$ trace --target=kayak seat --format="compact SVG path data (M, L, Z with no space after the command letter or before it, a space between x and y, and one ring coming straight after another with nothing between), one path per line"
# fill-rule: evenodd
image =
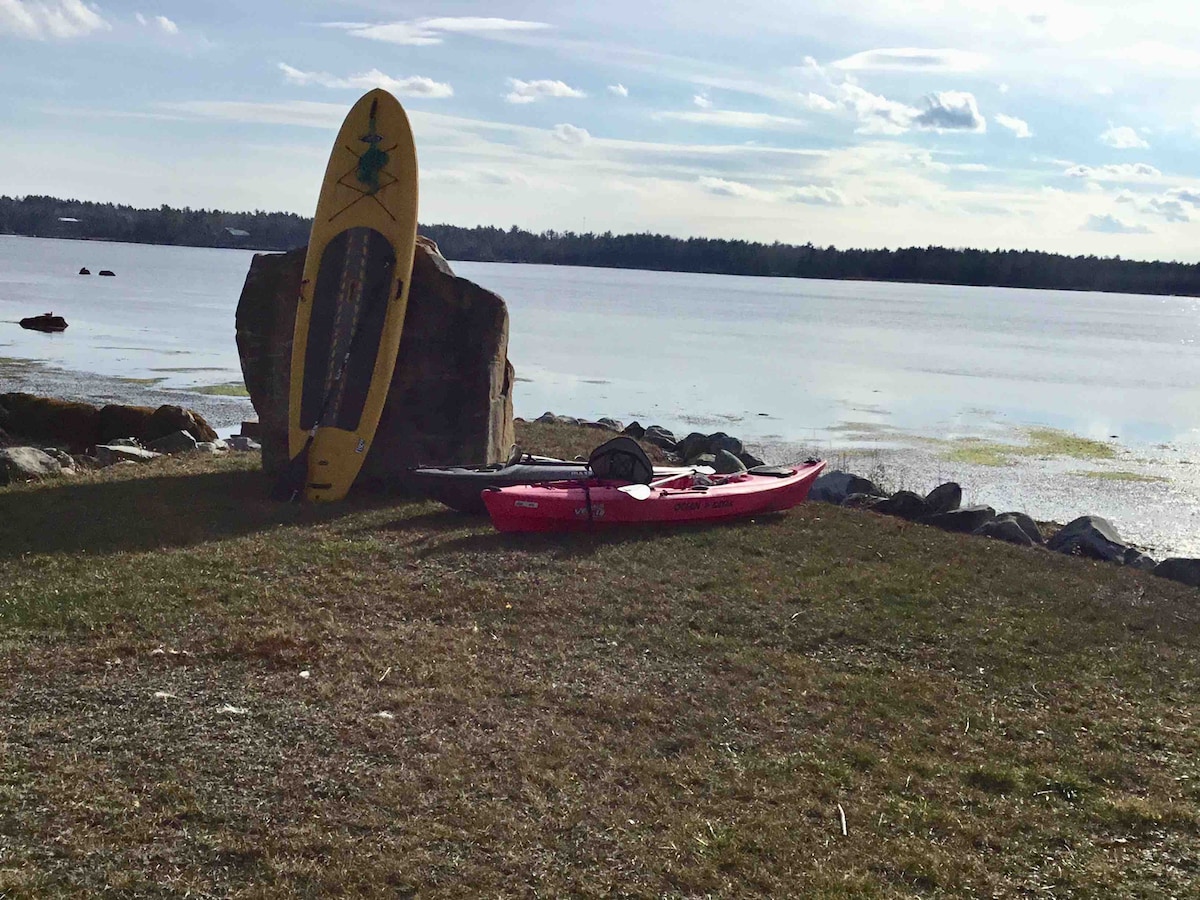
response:
M750 474L775 477L789 477L796 473L794 468L763 465L751 468L748 470Z
M653 465L643 449L635 440L627 436L620 436L610 440L596 448L589 457L588 464L595 476L600 479L617 480L640 484L649 484L653 478Z

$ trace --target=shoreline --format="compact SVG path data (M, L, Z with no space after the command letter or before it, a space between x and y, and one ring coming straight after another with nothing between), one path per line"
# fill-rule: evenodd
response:
M1200 556L1200 468L1186 458L1186 450L1170 445L1132 448L1108 441L1112 456L1098 457L1085 441L1082 454L1072 443L1073 453L1028 453L1020 443L1021 427L1010 427L1001 441L969 437L953 439L900 432L842 432L846 440L819 438L798 441L743 438L746 447L769 464L784 464L813 455L828 460L830 471L840 469L867 477L890 491L905 489L923 493L948 480L962 485L965 504L986 504L1000 511L1018 510L1040 521L1065 522L1084 514L1095 514L1110 521L1126 541L1162 556ZM34 361L0 359L0 392L17 391L100 405L107 403L150 406L173 404L197 411L224 439L238 432L243 421L258 418L250 399L181 389L166 389L112 377L57 369ZM992 455L987 464L950 458L966 448L984 449ZM1004 455L1005 446L1016 452Z

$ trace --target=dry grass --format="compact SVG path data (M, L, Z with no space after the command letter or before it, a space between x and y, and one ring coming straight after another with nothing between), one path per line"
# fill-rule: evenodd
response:
M562 536L508 536L434 505L367 496L329 508L272 505L251 459L169 461L0 493L0 896L787 896L831 897L992 896L1152 897L1194 894L1200 845L1200 735L1195 728L1200 620L1196 592L1151 576L816 504L737 526ZM523 428L521 446L558 455L598 444L596 433L561 430L543 447Z

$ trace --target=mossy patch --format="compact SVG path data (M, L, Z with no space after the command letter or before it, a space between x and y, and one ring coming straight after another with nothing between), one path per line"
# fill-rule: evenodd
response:
M209 395L240 397L248 397L249 393L244 384L240 382L228 382L225 383L189 388L192 392Z
M1136 482L1166 482L1170 480L1164 477L1127 471L1110 471L1092 470L1090 471L1080 471L1069 473L1076 476L1113 481Z
M162 377L136 378L130 377L121 377L116 380L124 383L148 386L153 386L161 383L165 379Z
M1005 466L1015 463L1014 457L1067 457L1081 459L1112 459L1116 455L1112 444L1083 437L1059 430L1045 427L1033 427L1021 430L1025 439L1025 444L1014 444L971 438L938 442L944 447L943 456L950 461L989 466Z

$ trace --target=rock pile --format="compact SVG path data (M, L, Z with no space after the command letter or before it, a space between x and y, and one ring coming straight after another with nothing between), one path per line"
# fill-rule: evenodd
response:
M1046 540L1036 522L1025 513L1013 511L997 514L992 507L982 505L961 507L962 489L956 482L946 482L923 496L910 491L900 491L889 494L867 479L840 470L821 474L813 485L808 499L894 516L945 530L1000 540L1020 546L1084 557L1150 571L1154 574L1200 588L1200 559L1169 558L1159 562L1142 550L1123 541L1112 524L1100 516L1084 515L1072 520Z

